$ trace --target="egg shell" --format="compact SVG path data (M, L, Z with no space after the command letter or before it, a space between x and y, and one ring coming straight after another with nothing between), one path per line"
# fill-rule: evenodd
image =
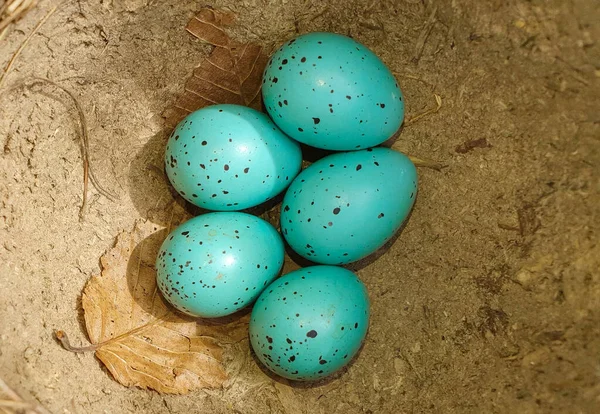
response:
M330 375L348 364L359 349L366 335L369 322L369 300L366 288L354 273L343 268L332 266L313 266L300 269L283 276L267 287L256 302L252 312L249 328L251 344L258 358L268 369L285 378L296 380L315 380Z
M352 150L376 146L390 138L400 127L404 117L404 105L402 93L392 73L382 61L367 47L349 37L332 33L315 32L300 36L288 42L275 52L268 63L263 76L263 97L265 106L272 119L286 134L298 141L314 147L332 150Z
M182 224L171 232L161 246L156 262L158 287L165 298L177 309L192 316L209 318L229 315L251 304L268 284L277 277L284 261L284 248L282 239L274 227L262 219L245 213L235 212L217 212L197 216Z
M195 205L209 210L226 211L240 210L256 206L274 197L283 191L300 171L302 154L298 143L292 140L279 130L267 115L250 108L236 105L213 105L191 113L175 128L168 141L165 154L166 173L173 186L186 200Z
M346 264L363 258L373 253L394 235L408 216L414 203L417 192L417 174L415 166L405 155L386 148L373 148L365 150L333 154L319 160L300 173L286 192L282 205L281 216L281 230L285 238L294 251L313 262L325 264Z

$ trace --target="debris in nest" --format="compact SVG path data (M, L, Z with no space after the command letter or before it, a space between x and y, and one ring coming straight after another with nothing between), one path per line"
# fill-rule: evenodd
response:
M519 226L520 235L526 237L534 234L541 226L541 225L536 209L536 205L529 203L524 203L522 207L517 210Z
M112 201L118 197L102 186L92 170L90 162L89 136L87 123L84 111L74 94L64 87L48 79L42 78L33 78L30 83L24 83L25 87L32 89L35 85L46 84L54 87L66 93L73 102L78 114L78 120L80 125L81 147L83 163L83 199L79 215L80 221L83 221L87 209L88 189L88 182L91 182L95 189L103 196ZM49 97L55 99L55 97L49 94L43 94Z
M437 6L434 6L430 13L428 18L417 40L415 47L415 52L413 57L412 62L416 64L420 59L426 42L431 32L437 21L436 15L437 11Z
M184 92L177 100L174 106L163 113L168 125L174 127L182 119L190 113L203 107L215 104L235 104L248 106L259 110L263 107L260 94L262 74L268 60L262 46L252 43L243 43L237 42L230 38L224 28L234 23L234 15L227 12L204 8L188 24L186 29L194 36L214 47L209 56L200 63L186 83Z
M423 112L405 120L404 125L406 126L410 125L414 123L418 120L433 113L434 113L438 112L442 105L442 98L438 94L434 94L434 96L436 103L436 107L434 108L429 109Z
M23 17L30 10L37 5L37 0L7 0L0 7L0 34L12 23L17 21Z
M459 145L455 148L455 152L460 154L464 154L468 153L477 148L491 148L492 146L485 137L480 139L467 141Z
M39 404L27 402L18 394L0 377L0 411L5 412L13 412L17 413L24 412L31 414L50 414L49 411Z
M5 68L4 71L0 77L0 88L1 88L14 63L32 38L46 21L52 16L58 7L59 6L55 6L48 11L48 12L37 24L11 58ZM27 1L7 1L0 9L0 40L4 34L7 27L2 27L5 21L4 13L10 13L10 8L12 4L21 3L30 3ZM14 20L10 20L10 18L6 18L7 24ZM29 9L24 9L20 15L26 12ZM14 13L20 13L15 11Z
M89 279L83 293L82 300L86 328L92 346L73 347L63 330L54 333L64 348L72 352L94 352L105 365L117 381L126 386L153 389L161 393L184 394L196 389L222 387L228 377L223 364L224 346L242 341L247 335L248 318L242 318L229 323L217 323L191 318L179 313L167 305L157 289L154 262L158 251L169 229L160 227L147 221L138 221L132 232L122 232L117 238L116 245L101 257L102 273ZM184 213L181 220L187 217Z

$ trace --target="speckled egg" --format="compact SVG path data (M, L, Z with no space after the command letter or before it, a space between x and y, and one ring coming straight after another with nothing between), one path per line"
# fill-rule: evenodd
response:
M348 364L359 349L366 335L369 321L369 301L366 288L353 272L340 267L330 266L314 266L300 269L283 276L267 287L256 302L252 312L249 328L251 345L260 361L273 372L285 378L296 380L314 380L330 375Z
M294 251L313 262L325 264L346 264L363 258L373 253L394 235L408 216L414 203L417 192L417 173L414 164L404 155L390 149L378 147L370 149L330 155L314 163L298 175L286 193L282 204L281 221L281 230L285 238Z
M226 211L246 209L260 204L274 197L283 191L298 173L301 167L301 151L298 143L292 140L279 130L267 115L247 107L235 105L214 105L196 111L187 116L176 128L168 140L165 156L167 176L177 191L187 200L195 205L209 210Z
M361 43L343 35L316 32L300 36L288 42L275 52L268 63L263 76L263 96L266 109L276 124L288 135L298 141L314 147L332 150L353 150L375 146L387 140L399 129L404 117L404 104L402 94L392 73L374 53Z
M276 278L282 266L284 258L284 248L282 239L273 226L258 217L238 212L218 212L197 216L184 223L171 232L161 246L156 263L158 286L164 297L177 309L192 316L209 318L229 315L252 303L267 285Z

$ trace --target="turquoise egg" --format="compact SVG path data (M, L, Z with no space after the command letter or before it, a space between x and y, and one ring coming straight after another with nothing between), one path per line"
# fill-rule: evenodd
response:
M299 144L289 138L277 128L267 115L247 107L235 105L214 105L196 111L187 116L174 130L167 143L165 157L167 175L174 188L190 203L205 209L221 211L240 210L256 206L274 197L283 191L300 171L302 155Z
M338 34L317 32L300 36L286 43L272 55L263 75L263 95L265 107L273 120L286 134L298 141L314 147L331 150L354 150L379 145L392 136L401 126L404 116L404 105L402 93L392 73L382 61L367 47L348 37Z
M159 289L168 302L177 309L192 316L211 318L229 315L245 307L253 302L267 285L277 277L284 261L284 248L282 239L273 226L258 217L238 212L216 212L198 216L189 220L172 231L161 246L156 262L157 282Z
M330 375L348 364L359 349L366 335L369 322L369 301L366 288L353 272L340 267L330 266L314 266L300 269L283 276L267 287L257 300L252 312L249 328L251 345L259 360L269 369L278 375L293 380L314 380Z
M370 149L330 155L319 160L301 172L288 189L283 200L281 215L281 230L285 238L294 251L313 262L325 264L346 264L363 258L373 253L394 235L408 216L414 203L417 192L417 174L415 166L405 155L389 149L379 147Z

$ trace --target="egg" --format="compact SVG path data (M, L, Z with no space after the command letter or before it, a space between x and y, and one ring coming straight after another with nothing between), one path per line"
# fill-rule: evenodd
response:
M354 150L379 145L395 134L401 125L404 117L404 105L402 93L392 73L382 61L368 48L355 40L339 34L315 32L299 36L285 44L273 54L264 72L262 93L265 106L272 119L287 135L300 142L314 147L331 150Z
M283 377L294 380L314 380L330 375L348 364L357 353L366 335L369 322L369 301L366 288L353 272L336 266L313 266L300 269L283 276L267 287L257 300L252 311L249 327L251 345L258 359L270 370Z
M180 311L192 316L211 318L229 315L249 305L257 298L264 288L276 278L283 264L284 256L284 248L282 239L274 227L260 218L242 212L215 212L198 216L187 221L175 229L167 236L160 249L156 260L157 282L159 289L168 302Z
M314 262L324 264L346 264L363 258L373 253L395 234L409 215L417 194L417 173L414 164L404 155L390 149L378 147L370 149L329 155L314 163L300 173L288 189L283 200L281 214L281 231L292 249L302 256Z
M300 171L302 155L299 144L289 138L264 114L248 107L233 105L213 105L196 111L187 116L175 129L168 140L165 153L166 173L174 188L188 201L196 206L210 210L225 211L240 210L256 206L274 197L283 191Z

